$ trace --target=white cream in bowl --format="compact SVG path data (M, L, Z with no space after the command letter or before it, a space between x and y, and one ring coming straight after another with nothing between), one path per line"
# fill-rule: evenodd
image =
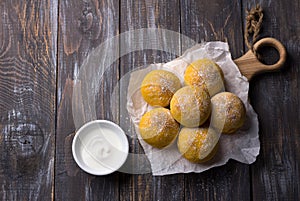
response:
M106 175L111 173L119 169L124 163L128 155L128 151L129 147L127 138L123 130L116 124L112 122L105 120L96 120L87 123L80 128L76 133L72 145L72 153L75 160L79 167L85 171L91 174L96 175Z

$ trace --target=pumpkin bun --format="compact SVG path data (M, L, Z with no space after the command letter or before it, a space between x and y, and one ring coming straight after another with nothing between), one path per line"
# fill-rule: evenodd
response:
M213 129L209 128L189 128L186 127L182 128L179 134L177 144L179 151L182 155L185 158L191 162L196 163L202 163L207 161L211 159L216 153L217 152L219 136Z
M232 93L228 92L223 92L216 95L211 99L212 105L212 111L211 122L212 126L221 132L226 134L230 134L235 132L244 124L246 116L246 112L245 107L243 103L239 97Z
M210 97L206 89L202 87L196 86L185 86L177 91L174 95L171 101L170 106L171 114L178 122L184 126L189 127L197 127L201 125L206 121L210 114L211 110L211 104Z
M181 84L179 79L176 75L171 72L164 70L153 70L146 75L142 82L141 87L141 92L142 96L147 103L152 106L156 106L167 107L170 103L170 101L175 92L181 87Z
M171 114L169 110L165 108L156 108L154 109L149 111L143 115L140 121L139 125L139 129L141 136L145 142L146 142L152 146L160 149L169 145L174 141L177 136L179 132L179 125L174 119Z
M186 69L184 76L184 81L186 85L196 85L200 86L205 85L207 88L211 97L218 93L225 91L224 79L224 75L222 69L214 62L208 59L200 59L190 64Z

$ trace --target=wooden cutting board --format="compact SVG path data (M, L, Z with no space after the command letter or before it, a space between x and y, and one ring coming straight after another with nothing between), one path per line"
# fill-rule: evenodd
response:
M254 49L257 50L263 47L272 47L276 49L278 51L279 55L279 60L274 64L270 65L266 65L259 61L252 51L250 50L245 54L239 58L233 61L237 64L237 65L243 75L249 80L255 75L264 72L270 71L274 71L280 69L284 64L285 63L287 54L284 46L277 40L273 38L263 38L255 43L254 45Z

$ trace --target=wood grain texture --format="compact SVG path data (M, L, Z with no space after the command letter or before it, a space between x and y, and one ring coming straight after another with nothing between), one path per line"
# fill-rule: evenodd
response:
M57 4L50 1L1 1L0 6L0 124L0 184L1 188L0 195L0 199L5 200L40 200L44 199L48 200L53 199L54 183L54 159L55 137L55 93L56 65L57 11L58 7Z
M76 164L73 159L71 152L71 145L75 130L79 127L75 127L72 108L72 98L77 97L79 94L73 94L74 81L79 75L81 66L89 54L105 40L118 34L119 20L119 2L107 0L72 0L70 1L60 1L59 8L59 18L58 75L57 92L58 96L57 101L57 114L56 161L55 196L56 200L119 200L119 182L117 173L101 177L96 177L83 172ZM118 107L115 112L117 117L115 120L109 109L110 105L110 96L118 79L118 63L114 63L104 74L104 78L98 83L94 83L100 85L100 90L96 94L95 101L97 118L102 119L109 119L114 121L118 121ZM84 81L94 82L93 76ZM77 119L80 114L75 114ZM84 96L79 98L84 100Z
M219 40L228 42L233 59L241 56L243 52L243 38L241 16L242 18L240 1L218 0L211 0L209 1L183 1L181 3L181 26L182 33L199 42L204 41L210 41ZM250 200L250 187L249 166L232 161L229 162L229 163L221 167L215 168L200 174L190 174L185 176L185 200Z
M198 200L298 200L300 196L299 180L300 176L300 126L299 122L300 110L300 70L300 27L299 0L279 1L238 0L234 1L224 0L175 0L171 1L145 0L93 0L27 1L5 0L0 2L0 161L0 199L7 200ZM264 10L264 19L261 37L274 37L283 43L287 50L288 55L286 65L280 71L254 76L250 83L250 100L259 117L261 148L257 161L251 165L246 165L230 160L226 165L212 169L200 174L179 174L159 177L155 177L150 174L138 175L119 173L98 177L87 174L78 168L71 155L71 145L76 129L74 122L72 107L74 82L86 57L105 40L122 32L142 28L164 28L185 34L198 42L218 40L227 41L234 59L244 54L247 50L243 40L243 33L245 10L253 7L259 2ZM117 90L114 101L110 96L115 89L119 79L136 68L153 63L166 62L175 58L177 52L185 48L182 43L181 47L172 47L168 53L154 50L138 51L125 56L110 66L99 83L100 88L95 97L97 118L115 121L128 133L134 132L134 128L126 116L126 109L117 105L126 100L117 95L123 92ZM265 57L264 62L271 63L278 58L276 52L263 49L261 53ZM130 152L143 153L142 149L136 139L130 139ZM129 36L124 44L130 48L133 42ZM166 43L162 39L162 46L167 47ZM126 88L126 82L121 88Z
M145 0L141 1L129 0L121 0L120 9L121 16L120 21L121 22L120 27L121 32L132 31L135 29L148 28L159 28L168 29L173 31L180 32L180 8L179 1L149 1ZM123 175L120 179L120 200L183 200L184 196L184 175L181 174L177 175L161 177L154 177L150 174L143 174L139 175ZM181 46L176 46L172 49L168 48L164 40L161 40L162 47L169 50L168 52L164 52L156 50L145 50L131 53L121 58L120 63L120 69L121 77L140 67L146 67L150 64L170 61L176 57L176 52L180 51ZM144 153L136 138L130 138L130 152L137 153ZM133 124L128 120L120 118L121 127L127 132L131 133L135 132ZM128 49L140 41L133 41L129 35L127 44ZM127 114L126 108L120 107L120 114ZM141 34L137 37L143 39L145 36ZM159 38L150 38L149 40L159 40ZM140 47L144 48L144 46L140 43Z
M267 36L276 38L282 42L286 48L288 53L287 62L283 69L276 73L269 73L258 76L252 81L250 88L250 96L252 104L258 114L260 123L260 130L261 150L257 162L251 166L252 174L252 178L253 200L298 200L300 195L300 188L298 184L300 176L300 148L299 144L300 140L299 136L300 130L299 122L300 108L299 80L300 76L299 71L300 61L299 57L300 37L299 38L300 24L299 20L300 16L298 11L300 7L299 1L293 0L288 2L284 1L268 1L260 2L264 12L264 16L263 29L261 33L262 38ZM245 1L243 10L254 6L258 2L254 1ZM266 55L271 60L276 61L278 58L277 54Z

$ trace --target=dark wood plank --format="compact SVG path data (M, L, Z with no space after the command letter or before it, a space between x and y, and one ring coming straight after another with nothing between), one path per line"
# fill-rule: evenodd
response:
M121 5L120 9L121 13L121 32L132 31L135 29L146 28L162 28L180 32L180 6L178 0L172 1L149 1L121 0ZM130 175L124 175L120 179L120 200L182 200L184 197L184 175L180 174L176 175L161 177L154 177L150 174ZM155 50L146 50L135 52L121 58L120 63L120 71L122 77L138 67L145 67L150 64L170 61L176 57L176 52L180 51L180 47L174 47L174 49L167 52L163 52ZM130 152L137 153L143 153L142 147L139 145L138 140L132 138L130 141ZM120 122L123 129L130 133L134 132L134 128L128 119L123 119L120 116ZM138 41L132 41L129 35L126 45L130 48ZM126 114L126 108L120 107L120 114ZM166 47L165 41L161 41L162 46ZM143 38L142 34L138 37ZM155 40L153 37L151 40Z
M55 125L55 98L57 30L57 4L52 1L1 1L0 6L0 110L0 181L1 190L0 193L0 199L5 200L49 200L53 199L54 181L53 183L54 173Z
M219 40L228 42L233 58L236 58L242 55L243 51L243 32L241 8L241 1L217 0L212 0L208 1L181 1L181 21L182 33L190 37L198 42ZM250 200L250 187L249 166L233 161L232 161L221 167L215 168L200 174L190 174L185 176L185 200Z
M88 174L79 169L72 158L71 149L71 145L75 130L74 117L72 111L72 99L75 95L73 93L74 80L78 75L81 65L94 48L96 48L107 39L118 34L119 20L119 2L116 0L112 1L108 0L99 0L75 1L60 1L59 8L59 35L58 58L59 62L58 69L58 82L57 129L56 151L55 198L58 200L119 200L119 192L118 173L113 174L101 177L96 177ZM99 92L96 93L95 101L97 118L118 121L118 108L114 111L116 115L109 111L110 105L110 96L118 79L118 63L114 63L105 73L104 78L100 83L94 83L100 85ZM93 76L91 76L89 81L93 82Z
M300 111L300 96L299 92L300 76L299 68L300 64L299 50L300 44L300 35L299 37L300 26L299 1L295 0L287 1L282 0L278 1L269 1L260 3L264 10L264 19L261 37L269 36L279 39L285 46L288 53L287 63L283 69L276 73L262 74L250 83L250 97L253 105L259 116L260 126L260 130L261 150L257 162L251 166L253 195L253 200L298 200L300 195L300 188L298 184L300 176L300 150L299 139L300 127L299 121ZM276 61L278 55L266 48L264 55L271 61ZM256 1L245 1L243 10L255 6Z

